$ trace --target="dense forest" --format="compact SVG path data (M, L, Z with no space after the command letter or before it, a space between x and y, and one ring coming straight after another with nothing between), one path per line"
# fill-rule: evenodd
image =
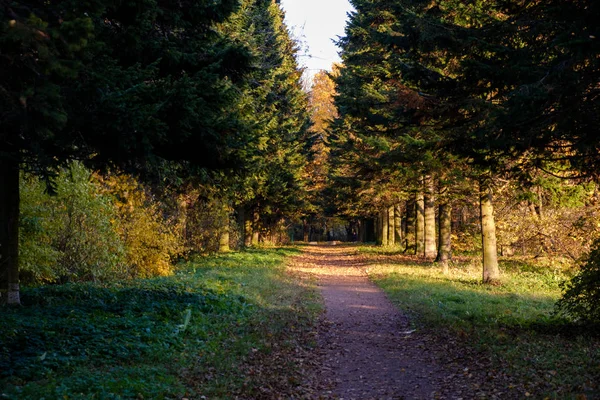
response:
M533 4L515 1L434 2L412 1L383 2L355 1L356 12L350 18L345 37L340 40L343 62L337 82L336 106L340 114L331 130L333 177L345 191L337 206L352 215L379 210L375 222L378 242L387 245L398 240L421 257L434 258L444 267L451 256L453 229L457 231L459 246L482 253L483 281L492 283L499 278L497 253L543 256L581 260L598 234L598 165L599 49L595 25L591 21L600 11L598 4L591 1L569 3L554 1ZM593 314L598 273L597 260L590 258L580 277L574 280L563 306L585 318L597 319ZM468 240L480 229L481 245ZM477 218L476 229L468 224Z
M19 283L52 283L160 275L172 273L172 262L191 253L206 253L265 242L276 242L287 232L285 223L305 209L302 174L305 168L309 121L306 94L301 90L300 73L295 59L296 45L289 37L279 6L271 1L223 2L150 2L47 3L34 1L3 4L2 47L2 100L2 285L4 302L19 303Z
M500 259L531 263L542 269L570 271L555 312L574 324L600 324L600 24L599 1L444 0L353 0L345 35L338 40L342 62L316 74L308 86L296 59L300 44L289 34L278 0L173 0L7 1L1 1L0 46L0 301L3 305L38 304L43 296L34 291L83 283L91 285L177 275L190 259L240 250L310 242L370 242L432 264L442 276L448 274L456 255L480 260L481 284L502 285Z

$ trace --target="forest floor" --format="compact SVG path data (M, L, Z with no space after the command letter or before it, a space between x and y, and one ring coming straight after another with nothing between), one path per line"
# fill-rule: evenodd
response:
M391 303L383 292L368 279L366 258L354 247L339 245L311 245L304 247L301 255L294 257L291 267L295 271L316 277L321 290L326 310L321 322L318 335L318 354L321 360L321 370L316 374L319 378L318 399L431 399L522 398L528 395L508 376L489 365L489 360L468 345L468 338L458 338L441 331L429 331L412 323L408 316Z

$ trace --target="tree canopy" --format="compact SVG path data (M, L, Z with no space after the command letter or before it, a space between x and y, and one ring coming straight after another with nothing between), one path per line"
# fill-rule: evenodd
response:
M2 290L18 293L17 247L19 170L24 169L46 176L52 189L53 168L71 159L81 159L94 168L112 166L163 181L167 175L176 180L206 177L214 173L232 175L241 170L243 178L257 183L257 187L244 186L242 190L255 190L249 198L261 198L264 205L270 202L282 208L296 197L302 160L298 152L299 140L308 125L304 95L300 89L300 74L294 58L295 45L288 35L279 5L271 1L248 1L241 5L237 1L145 2L133 0L124 2L72 2L46 3L31 0L2 4L0 88L2 102L0 152L2 194L1 205Z

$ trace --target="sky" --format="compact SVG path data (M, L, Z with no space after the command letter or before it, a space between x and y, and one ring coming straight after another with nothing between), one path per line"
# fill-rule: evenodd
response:
M307 73L311 76L320 70L330 70L333 63L341 61L337 54L339 50L333 42L339 36L344 36L344 29L347 17L347 13L353 10L348 0L281 0L281 5L285 12L285 21L292 34L293 38L300 40L302 49L299 56L299 63L307 69Z

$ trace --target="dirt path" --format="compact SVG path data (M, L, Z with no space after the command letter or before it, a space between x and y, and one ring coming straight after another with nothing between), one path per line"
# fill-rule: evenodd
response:
M360 256L356 255L353 248L347 246L305 246L302 256L296 259L294 269L317 276L326 307L325 319L319 341L323 365L321 379L325 383L320 398L351 399L428 399L499 398L495 395L489 396L478 394L471 373L456 374L457 365L452 366L448 359L442 360L445 346L436 344L435 339L411 328L408 318L391 303L380 289L370 282Z

